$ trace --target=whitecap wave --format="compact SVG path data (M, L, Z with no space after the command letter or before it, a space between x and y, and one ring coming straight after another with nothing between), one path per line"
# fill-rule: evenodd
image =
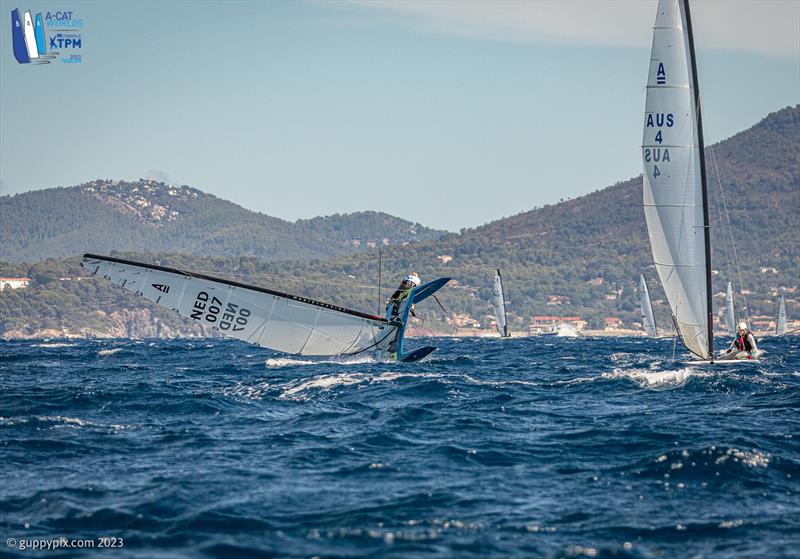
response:
M106 356L115 354L123 350L121 349L123 348L114 348L112 349L105 349L98 351L97 355L103 357L101 356Z
M353 365L373 363L379 362L372 355L357 355L355 356L346 356L338 357L322 360L318 360L291 358L270 358L265 361L265 365L269 368L276 368L326 364L347 365Z
M70 347L74 347L78 345L77 343L73 343L55 342L51 343L46 343L32 344L31 347L44 348L57 348Z
M611 379L618 379L622 378L631 380L641 387L651 389L665 389L676 388L684 385L693 377L705 377L710 375L711 373L707 371L703 371L690 367L686 367L678 369L657 371L655 370L636 368L626 369L619 369L617 368L610 372L601 373L602 378Z
M344 373L318 376L310 379L305 379L284 385L280 398L285 399L291 399L297 397L302 393L312 389L318 389L324 391L340 386L346 386L367 383L387 382L396 380L400 378L409 378L432 377L429 374L415 373L385 372L379 374L357 373Z

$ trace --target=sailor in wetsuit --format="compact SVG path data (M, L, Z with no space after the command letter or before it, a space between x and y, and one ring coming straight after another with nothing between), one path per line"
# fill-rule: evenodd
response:
M758 351L757 345L754 335L748 330L746 322L740 322L737 327L737 333L728 350L724 355L724 359L753 359Z
M387 301L387 319L391 320L395 320L398 315L401 303L409 296L412 289L420 285L421 281L416 272L413 272L404 278L400 285ZM415 316L412 305L411 313L413 317Z

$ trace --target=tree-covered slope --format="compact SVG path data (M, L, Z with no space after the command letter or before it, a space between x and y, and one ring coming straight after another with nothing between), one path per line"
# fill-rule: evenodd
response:
M390 215L374 212L362 212L290 222L247 210L237 205L187 186L175 186L144 180L134 182L98 180L75 187L46 189L0 198L0 259L11 261L30 261L52 257L76 255L86 252L133 251L155 253L170 251L185 252L201 256L249 255L269 260L326 258L365 250L376 243L399 244L441 237L442 233Z

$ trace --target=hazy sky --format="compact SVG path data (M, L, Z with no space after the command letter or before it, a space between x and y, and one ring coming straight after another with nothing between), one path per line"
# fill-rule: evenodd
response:
M255 210L290 220L340 212L381 210L434 227L458 230L601 188L639 174L642 114L656 1L384 2L33 2L2 0L0 33L0 193L8 194L102 178L136 179L154 171ZM771 112L800 102L800 0L756 1L697 1L692 4L707 144L749 127ZM20 65L12 55L9 19L13 8L38 12L68 10L82 20L82 64Z

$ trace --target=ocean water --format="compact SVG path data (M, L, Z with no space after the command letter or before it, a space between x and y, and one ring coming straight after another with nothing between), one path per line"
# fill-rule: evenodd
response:
M321 359L287 357L230 340L0 341L0 536L0 557L79 557L92 554L131 557L682 557L799 557L800 546L800 337L762 339L768 357L761 365L706 367L672 361L672 340L622 339L457 339L409 340L411 348L429 342L440 347L427 361L415 364L384 363L369 357ZM63 537L70 545L91 539L96 549L20 550ZM117 549L97 549L100 538Z

